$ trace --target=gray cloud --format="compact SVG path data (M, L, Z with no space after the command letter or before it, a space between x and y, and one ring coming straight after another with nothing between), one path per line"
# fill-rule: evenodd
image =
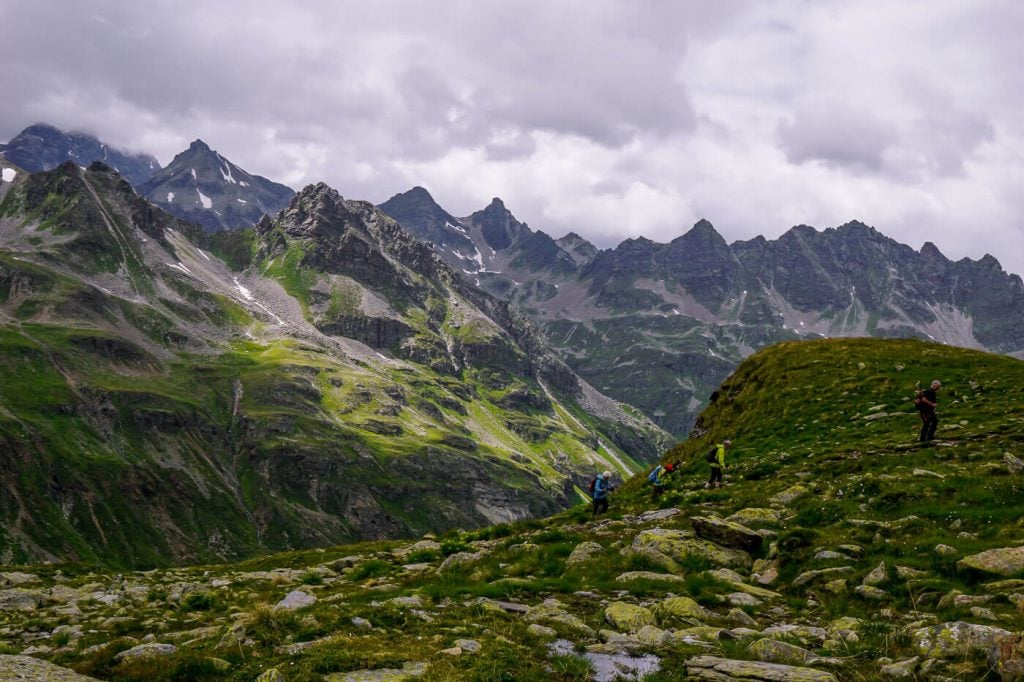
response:
M768 3L571 0L566 2L453 0L440 4L408 0L276 2L165 0L143 3L0 0L0 140L37 121L89 131L122 148L152 152L165 163L197 136L248 170L297 186L323 179L348 196L380 201L415 184L425 184L452 213L466 216L496 195L532 226L559 235L571 229L605 246L638 234L669 241L700 217L711 219L728 239L778 235L796 222L828 227L857 217L916 247L930 239L952 258L993 253L1012 271L1024 270L1024 201L1018 188L1024 179L1024 71L1011 67L1024 61L1024 5L1011 1L907 3L776 0Z

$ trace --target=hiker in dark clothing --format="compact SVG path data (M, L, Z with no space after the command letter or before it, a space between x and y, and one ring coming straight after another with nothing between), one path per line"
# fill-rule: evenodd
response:
M938 421L936 410L937 404L937 396L936 391L942 386L938 380L934 380L928 388L921 392L920 400L918 403L918 407L922 421L922 426L919 438L920 442L926 442L934 439Z
M596 518L600 513L607 511L609 504L608 495L614 489L610 482L611 478L611 471L606 471L595 478L593 489L593 500L594 504L593 511L593 517Z
M705 485L705 489L718 488L722 486L723 477L722 473L725 466L725 453L727 448L731 446L731 440L724 440L711 452L709 453L708 460L711 470L709 480Z

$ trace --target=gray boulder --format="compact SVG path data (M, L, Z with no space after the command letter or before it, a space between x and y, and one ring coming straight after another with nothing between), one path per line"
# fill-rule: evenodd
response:
M691 520L692 527L698 536L723 546L738 549L749 552L757 552L763 544L763 537L754 531L738 523L721 519L698 516L693 516Z

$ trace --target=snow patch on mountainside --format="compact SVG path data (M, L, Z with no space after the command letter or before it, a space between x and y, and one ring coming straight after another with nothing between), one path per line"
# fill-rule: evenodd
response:
M197 192L200 201L204 209L212 209L212 200L208 196L204 195L201 191L197 190Z
M0 176L4 182L13 182L13 181L17 175L17 171L12 168L3 168L0 172Z

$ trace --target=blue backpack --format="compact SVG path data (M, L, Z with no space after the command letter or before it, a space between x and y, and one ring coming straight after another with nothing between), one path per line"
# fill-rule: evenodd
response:
M658 479L658 473L662 470L662 466L658 465L648 476L648 481L652 483L656 483Z

